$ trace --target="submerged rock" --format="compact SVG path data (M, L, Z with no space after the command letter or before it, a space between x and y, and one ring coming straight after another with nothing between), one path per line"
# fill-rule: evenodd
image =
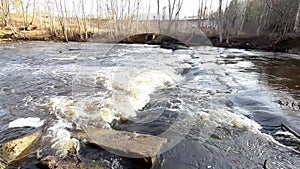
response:
M29 154L31 150L42 134L43 133L39 131L34 133L8 142L4 144L0 147L0 169L5 168L12 162L20 159L23 158Z
M37 163L36 166L40 168L47 169L54 169L58 167L58 159L54 156L48 156L44 158Z
M174 51L176 50L183 49L188 49L188 46L180 44L172 43L164 42L159 46L162 48L166 49L170 49Z
M173 35L171 36L153 33L146 33L142 34L139 34L128 37L120 41L119 43L134 44L141 44L156 45L160 45L161 48L168 49L176 50L181 49L187 49L189 48L189 44L187 44L180 40L178 39L186 39L184 40L190 39L190 35L180 35L184 37L182 38L178 37L180 36ZM198 45L200 36L196 41Z
M81 163L70 161L62 161L58 160L55 156L48 156L44 158L37 163L36 166L41 169L78 169L105 169L105 167L101 164L97 162L91 162L87 163L85 162Z
M164 143L166 143L167 139L159 137L146 134L142 134L132 133L124 131L119 131L107 129L91 128L86 129L87 138L88 142L95 144L113 153L127 157L133 158L137 158L154 157L159 154L162 147Z

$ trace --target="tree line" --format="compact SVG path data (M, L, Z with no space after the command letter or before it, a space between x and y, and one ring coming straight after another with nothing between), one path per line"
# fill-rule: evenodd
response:
M219 0L219 5L218 14L214 15L218 17L218 30L221 43L224 40L229 41L231 36L252 35L274 35L282 37L289 33L299 33L300 31L299 23L300 15L300 0L235 0L227 1L225 7L221 6L224 4L224 0Z
M179 20L183 20L182 13L182 8L185 4L184 0L164 0L168 5L162 6L163 0L80 0L46 0L42 1L32 0L0 0L0 19L1 27L7 27L17 34L20 29L30 29L30 25L39 25L40 28L48 28L52 36L63 36L66 41L72 36L77 36L81 39L87 39L90 33L101 32L101 20L105 19L115 23L108 26L110 36L116 36L116 33L129 34L136 32L142 27L138 26L145 23L140 20L141 11L146 12L147 16L146 21L155 20L158 33L159 32L177 31L176 26ZM215 31L218 35L221 42L225 40L228 42L232 36L259 35L268 35L272 34L284 36L288 33L300 33L300 27L299 23L300 15L300 0L196 0L198 6L197 15L197 27L201 29L208 28ZM22 21L21 26L16 24L11 17L13 13L18 13L22 15ZM150 12L156 9L156 14L155 18L150 18ZM209 22L215 22L214 26L205 24L203 20L209 20ZM213 3L218 3L218 8L213 10ZM162 20L168 23L162 27ZM146 23L146 31L151 25ZM87 6L87 2L91 4ZM171 29L175 26L175 29Z

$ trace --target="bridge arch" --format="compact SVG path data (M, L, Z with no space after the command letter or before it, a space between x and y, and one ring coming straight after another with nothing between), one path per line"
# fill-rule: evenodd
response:
M191 24L190 22L186 21L187 22L181 21L179 27L178 24L174 24L171 26L168 25L169 23L163 20L160 25L161 25L159 30L158 26L157 21L141 21L137 22L134 26L127 26L131 25L125 21L110 21L106 26L102 28L97 35L92 38L92 42L98 42L127 43L150 44L160 44L163 42L176 42L188 45L189 46L202 46L200 45L213 46L210 40L200 29L195 27L195 24Z

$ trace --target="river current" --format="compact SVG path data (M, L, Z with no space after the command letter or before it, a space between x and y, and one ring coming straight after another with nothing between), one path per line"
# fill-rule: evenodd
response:
M188 50L171 51L157 46L89 43L22 42L0 44L0 144L29 133L42 126L45 132L38 147L43 153L63 157L67 154L62 148L66 141L79 142L76 138L72 138L73 131L94 127L120 130L166 137L169 141L158 156L155 169L202 169L261 168L266 167L271 168L300 169L300 140L294 133L300 133L300 56L291 54L240 50L242 49L227 49L205 46L193 47ZM79 147L83 162L95 161L108 168L146 168L133 162L128 158L90 147ZM25 159L11 166L15 167L34 168L36 160L34 151ZM124 119L131 122L123 123ZM36 120L34 125L31 120Z

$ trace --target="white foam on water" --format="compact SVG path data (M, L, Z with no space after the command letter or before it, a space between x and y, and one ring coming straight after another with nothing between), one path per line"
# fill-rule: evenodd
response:
M104 98L93 97L87 98L81 98L77 100L72 100L66 97L56 97L51 99L50 100L50 105L53 111L54 113L55 111L56 116L61 117L68 120L69 122L73 122L80 127L82 127L90 120L98 119L102 119L106 122L110 122L113 120L107 120L110 119L114 116L109 113L110 111L105 110L103 106L106 103ZM81 124L78 123L83 123Z
M291 133L287 131L278 131L274 134L277 135L282 135L294 137L295 136Z
M174 85L174 81L171 75L165 72L156 70L152 70L154 71L149 71L141 72L135 77L131 80L128 87L129 95L129 101L134 110L138 111L142 109L149 101L150 103L150 94L154 92L157 88L164 87L170 85Z
M55 121L48 131L48 137L51 137L52 148L56 149L58 154L61 156L67 155L65 150L73 146L77 147L77 141L72 138L68 129L76 127L83 130L86 127L91 127L110 128L109 123L121 117L135 117L137 112L143 108L150 100L150 95L158 89L173 86L184 78L176 72L175 68L190 68L190 64L185 64L184 60L190 59L190 56L186 55L180 57L172 54L172 52L159 49L159 52L164 53L172 60L165 58L155 58L156 60L149 63L146 61L154 59L146 56L140 60L135 59L128 55L134 51L126 49L117 54L124 52L126 56L122 56L121 61L117 58L118 63L121 63L120 67L116 66L108 67L101 67L101 70L87 69L83 72L79 72L86 67L76 66L76 70L69 70L69 72L79 71L77 75L80 75L84 78L94 79L94 85L100 87L100 90L94 89L94 95L74 95L72 98L68 97L56 97L50 98L50 108L59 120ZM147 46L141 51L150 53L152 49ZM80 80L78 85L81 85ZM126 79L124 82L122 78Z
M63 157L67 155L69 149L80 149L78 140L71 137L70 129L77 129L81 130L87 127L110 128L109 123L118 118L115 114L114 105L111 105L110 100L108 99L93 97L91 97L72 99L63 96L61 97L55 97L50 99L50 103L49 105L52 110L52 114L55 114L57 119L51 126L48 130L47 138L50 138L51 143L53 148L56 152L58 156Z
M61 55L56 55L59 57L49 58L48 59L48 60L52 60L65 61L70 61L75 60L79 57L75 55L69 56L71 55L68 56L64 54Z
M248 61L238 61L236 65L237 66L241 68L251 68L255 66L252 62Z
M255 121L250 119L243 115L231 112L227 110L221 110L212 110L208 113L199 113L203 119L201 120L208 124L205 125L212 125L208 128L211 128L213 131L216 127L221 126L231 126L235 128L239 128L253 133L259 135L269 141L279 146L286 148L290 150L295 151L294 149L285 145L284 145L276 140L275 139L274 137L268 134L264 133L261 132L262 126ZM279 131L275 134L280 134L288 136L291 136L292 134L288 132L283 132ZM216 126L214 128L210 127L212 126Z
M230 126L247 130L259 134L257 133L261 133L262 126L256 122L250 119L243 115L234 113L227 110L224 110L221 109L217 110L209 110L211 111L207 114L206 115L205 119L215 122L219 125Z
M52 144L51 148L56 150L56 155L60 157L65 157L68 153L69 151L75 149L73 150L79 151L80 147L79 145L79 141L77 139L71 138L71 133L67 130L73 128L72 123L68 122L64 119L58 119L48 130L48 134L46 137L51 138L51 142Z
M52 110L52 113L55 114L58 120L55 121L48 130L48 134L47 137L50 138L52 146L50 147L57 151L56 152L58 156L62 157L66 156L70 149L74 149L79 150L79 141L76 139L71 137L70 129L83 129L88 126L93 125L96 127L109 128L109 125L107 123L111 122L115 117L110 113L109 109L99 108L98 105L103 103L101 98L94 97L86 98L71 99L67 97L55 97L50 99L50 103L49 105Z
M36 128L40 127L44 125L44 120L39 119L41 118L33 117L29 117L27 118L20 118L11 122L10 122L8 127L10 128L14 128L31 127Z

